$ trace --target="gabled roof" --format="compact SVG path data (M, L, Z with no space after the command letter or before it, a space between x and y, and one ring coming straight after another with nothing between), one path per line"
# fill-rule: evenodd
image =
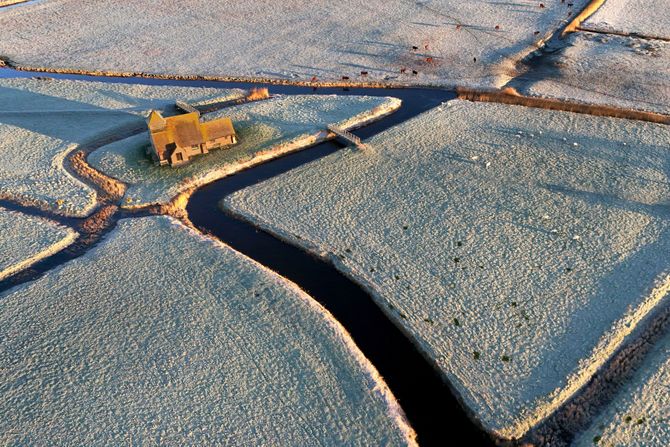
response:
M173 142L179 147L187 147L196 146L208 141L227 136L236 135L231 119L226 117L201 123L198 111L164 118L158 111L152 111L147 120L155 152L159 159L165 159L171 156L167 149Z
M167 123L166 120L158 111L152 110L147 119L148 126L151 131L161 130L164 129Z
M155 148L156 154L160 160L164 159L170 156L170 154L166 154L166 148L168 144L173 143L169 138L167 131L151 131L151 137L153 141L153 147Z
M224 117L216 120L208 121L201 123L201 128L204 140L206 141L213 140L219 138L228 136L235 135L235 130L234 130L232 122L230 118Z
M179 115L168 118L168 132L170 133L177 145L182 147L199 145L205 141L200 128L199 117L198 113L187 113L189 114Z

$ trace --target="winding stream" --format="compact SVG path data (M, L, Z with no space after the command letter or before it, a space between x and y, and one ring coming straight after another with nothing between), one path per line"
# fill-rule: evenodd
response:
M469 419L447 384L429 361L424 358L399 328L380 310L367 293L329 264L252 226L225 213L218 208L219 201L229 194L282 173L335 151L343 146L331 141L262 164L199 188L191 197L187 206L188 217L198 229L213 236L297 284L332 313L347 330L361 350L382 375L404 410L422 445L445 445L446 440L468 440L467 445L494 445L487 435ZM123 78L25 72L5 68L0 70L0 77L42 77L118 83L226 88L268 87L273 94L321 94L391 96L400 98L404 103L396 113L353 132L365 139L455 97L455 92L426 89L318 88L197 80L178 80L143 78ZM113 229L119 218L140 216L145 213L116 211L111 224L91 243L72 247L39 262L27 270L0 282L0 291L30 280L84 253L98 242L100 237ZM1 206L49 218L55 217L46 213L2 201ZM84 219L56 219L77 229Z

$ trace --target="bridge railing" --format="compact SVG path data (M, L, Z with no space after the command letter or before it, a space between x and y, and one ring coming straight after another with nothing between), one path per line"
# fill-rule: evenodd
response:
M355 145L360 148L365 148L365 146L361 139L361 138L346 130L338 127L334 125L327 125L328 130L334 133L338 136Z

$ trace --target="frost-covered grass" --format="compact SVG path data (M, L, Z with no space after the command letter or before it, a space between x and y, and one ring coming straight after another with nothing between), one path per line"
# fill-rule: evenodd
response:
M412 445L413 435L385 384L339 324L324 309L294 285L228 247L202 236L166 216L121 220L116 230L88 253L30 283L16 287L0 296L0 443L4 444L149 445Z
M534 71L531 78L523 78L513 81L513 85L522 93L533 95L577 100L591 104L601 104L670 114L670 42L590 33L573 33L568 38L568 47L548 57L547 62Z
M77 237L77 233L73 230L45 219L34 217L0 208L0 280L1 280L70 245Z
M112 135L120 129L141 125L144 119L143 114L150 108L171 110L175 99L185 99L193 102L208 101L218 97L232 97L242 95L241 91L233 90L135 85L58 80L12 79L0 79L0 196L52 210L65 215L83 216L91 212L96 202L95 191L69 174L63 166L65 156L70 152L97 139Z
M238 135L239 144L231 147L213 151L206 155L194 158L189 164L176 168L154 166L145 153L145 147L150 144L147 132L100 148L90 155L88 161L94 168L128 184L123 205L134 207L158 203L166 203L185 189L212 181L252 165L310 145L326 137L327 124L337 124L343 127L350 127L396 109L400 104L399 99L386 97L294 95L241 105L224 109L204 118L211 119L221 116L231 117Z
M572 0L573 7L555 0L478 1L444 0L421 2L402 0L352 0L307 2L300 0L288 0L270 4L265 0L234 1L192 0L180 3L179 11L172 11L173 2L165 0L146 1L134 0L102 4L94 0L54 0L0 13L0 27L3 31L0 52L19 64L57 68L191 75L237 76L305 80L316 76L321 80L339 80L344 74L357 81L384 80L412 83L462 84L491 86L505 83L519 56L535 49L542 39L558 29L586 4L586 0ZM366 78L360 76L361 70L370 72Z
M634 33L649 36L670 38L670 9L667 0L607 0L597 11L582 24L586 28L607 32Z
M0 0L0 8L3 7L8 7L14 5L16 5L30 0Z
M574 444L578 446L614 446L665 447L670 445L670 336L666 335L663 339L656 343L653 349L633 377L607 406L586 431L578 436Z
M332 260L336 267L370 290L374 298L440 368L485 428L503 437L518 437L583 385L642 317L664 296L669 286L670 212L667 207L670 128L661 125L512 106L453 101L370 139L368 151L345 149L228 197L224 206L293 243Z

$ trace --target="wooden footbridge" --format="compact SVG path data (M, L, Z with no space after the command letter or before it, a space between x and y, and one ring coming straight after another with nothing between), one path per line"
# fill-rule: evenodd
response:
M328 125L327 128L330 132L332 132L341 140L347 144L352 144L361 149L365 149L366 147L365 145L359 137L348 131L334 125Z

